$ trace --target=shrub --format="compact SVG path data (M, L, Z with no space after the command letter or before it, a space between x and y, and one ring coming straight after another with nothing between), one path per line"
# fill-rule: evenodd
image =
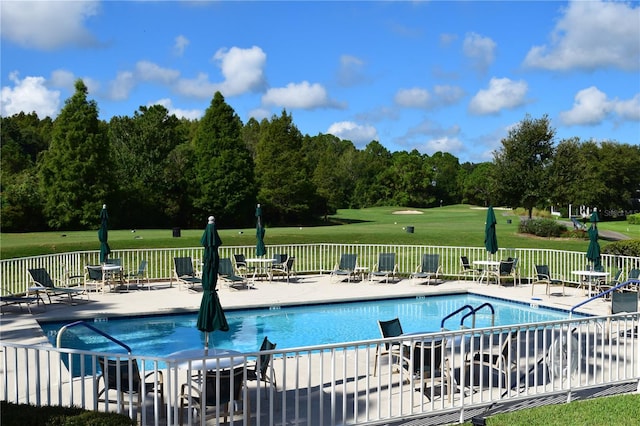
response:
M638 214L627 215L627 220L629 224L640 224L640 213L636 213Z
M568 230L566 226L552 219L528 219L520 221L519 232L531 234L542 237L559 237L566 233Z
M623 256L631 256L636 257L640 256L640 240L622 240L620 241L613 242L603 247L602 253Z
M48 406L37 406L26 404L15 404L4 401L0 401L0 423L4 426L106 426L135 426L136 422L123 414L89 411L74 407Z

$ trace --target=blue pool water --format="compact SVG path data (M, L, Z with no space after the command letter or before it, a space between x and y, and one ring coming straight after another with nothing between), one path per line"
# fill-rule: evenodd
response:
M226 315L230 328L229 332L216 331L210 334L210 347L228 348L244 352L256 351L265 335L281 349L380 338L377 321L398 317L401 321L404 332L439 331L442 319L450 313L465 305L477 307L489 301L495 310L495 325L510 325L567 319L569 314L565 311L533 307L529 305L473 295L464 294L313 305L267 309L229 310ZM197 313L188 314L117 318L92 322L91 325L120 340L130 346L133 354L152 356L165 356L176 351L204 347L204 334L196 329ZM70 348L121 353L124 349L85 327L73 327L63 333L62 346ZM40 324L54 346L57 332L66 322ZM491 325L491 314L489 309L482 308L476 316L476 327L487 327ZM445 328L459 330L461 318L466 311L446 321ZM471 318L467 318L464 325L471 326Z

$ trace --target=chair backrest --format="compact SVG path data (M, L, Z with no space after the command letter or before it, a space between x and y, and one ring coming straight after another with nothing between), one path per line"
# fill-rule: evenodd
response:
M413 364L412 373L417 376L421 376L425 378L431 377L435 371L440 370L443 360L443 355L444 339L433 342L426 341L424 342L416 342L413 348Z
M619 283L622 273L622 269L618 269L614 275L612 279L612 284L614 284Z
M639 279L640 277L640 269L634 268L635 269L631 269L629 273L627 278L630 279Z
M46 288L54 288L55 286L48 272L45 268L35 268L33 269L28 269L28 273L29 273L33 281L41 285Z
M397 337L403 334L403 330L399 318L393 318L395 319L384 321L378 320L379 329L383 338L393 337ZM390 343L387 342L385 345L388 350L390 346Z
M339 268L341 270L353 271L356 267L357 258L357 254L342 254L340 259Z
M272 354L261 354L259 358L260 358L260 373L261 377L264 377L268 368L272 358ZM276 349L276 343L270 342L268 338L269 337L265 336L261 345L260 351L268 351Z
M175 271L178 277L185 276L194 276L195 274L193 268L193 263L191 257L174 257Z
M612 303L611 310L612 314L624 312L638 312L638 292L633 291L629 291L625 292L614 291L612 294Z
M508 261L500 261L499 270L499 274L502 275L510 275L512 271L512 269L514 265L513 261L506 260Z
M113 265L122 266L122 260L119 258L107 258L105 262L107 264Z
M395 253L380 253L378 259L378 271L382 272L391 271L395 270Z
M460 256L461 266L462 264L463 269L471 269L471 266L469 260L467 256Z
M138 270L138 275L142 275L144 274L148 263L147 260L142 260L140 263Z
M245 256L242 254L234 254L234 260L237 267L246 267L247 265Z
M230 258L220 258L219 262L218 273L219 275L226 276L231 276L235 275L232 263Z
M286 254L274 254L273 256L274 262L272 263L277 264L283 264L287 261L288 255Z
M213 370L207 372L206 377L206 406L215 406L239 400L242 388L244 374L243 367L239 367L232 370L223 370L219 371Z
M423 254L422 259L421 268L421 272L436 273L439 267L439 254Z
M129 392L129 365L128 360L122 358L119 362L114 359L106 359L106 366L104 357L98 357L99 364L103 377L106 389L117 389L118 374L120 377L120 389L124 392ZM136 359L132 359L132 371L133 385L132 392L141 392L141 380L138 365Z
M289 272L293 270L293 266L295 261L295 256L291 256L287 259L286 266L286 270Z
M101 266L99 265L87 265L86 267L89 280L94 281L102 281L103 279L103 271Z
M538 280L543 280L548 279L550 278L549 269L548 265L535 265L536 274Z

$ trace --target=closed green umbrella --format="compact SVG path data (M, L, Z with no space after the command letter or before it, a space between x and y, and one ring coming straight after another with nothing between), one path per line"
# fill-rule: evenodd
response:
M219 259L218 248L222 243L216 228L214 217L210 216L208 222L201 240L204 250L202 273L202 280L203 294L196 324L198 330L205 332L205 354L208 352L209 333L217 330L228 331L229 327L222 307L218 298L216 289L219 265Z
M107 211L106 204L104 204L100 214L101 224L98 232L98 236L100 243L100 262L105 263L111 251L108 242L108 215Z
M485 228L485 248L491 255L495 254L498 250L498 244L496 230L496 219L494 211L492 206L489 206L487 213Z
M256 216L256 235L257 239L256 248L256 256L258 257L262 256L266 254L266 250L264 242L265 229L262 223L262 210L260 204L257 204L255 216Z
M589 245L586 254L587 259L591 262L594 270L601 268L601 261L600 246L598 240L599 234L598 236L597 222L599 222L599 217L596 209L595 208L590 217L591 225L588 231L589 239Z

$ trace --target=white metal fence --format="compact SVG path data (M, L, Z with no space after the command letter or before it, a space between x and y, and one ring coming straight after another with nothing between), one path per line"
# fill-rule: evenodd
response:
M329 345L269 351L273 358L268 374L277 387L247 380L259 353L239 354L234 361L224 357L208 356L219 366L237 365L243 381L228 424L267 426L281 424L338 425L388 424L394 421L433 416L433 424L468 420L472 413L483 407L556 395L570 400L577 391L628 383L640 391L640 339L638 335L639 313L513 326L449 331ZM195 412L195 399L181 399L184 384L207 390L199 385L201 379L193 367L204 360L203 356L181 361L164 358L103 353L2 343L0 399L17 403L73 406L126 413L143 425L177 425L182 412L184 424L205 424L204 417ZM149 391L139 402L136 394L118 391L132 389L134 360L149 384ZM120 365L106 381L114 383L106 402L101 390L106 382L100 376L100 360L119 360ZM383 354L376 358L376 350L388 343L397 343L408 349L404 359ZM223 405L212 402L208 412L209 424L223 423ZM214 400L225 397L224 392L235 392L232 384L229 390L216 392ZM214 365L207 374L219 373L223 370ZM440 353L435 349L440 343L444 348Z
M440 254L441 274L445 277L460 277L460 256L465 255L472 261L487 259L487 253L484 248L414 245L326 244L275 245L267 246L267 258L279 253L285 253L296 258L294 266L295 271L300 274L328 272L332 270L343 253L356 253L359 266L372 267L376 262L380 252L395 252L400 274L406 276L415 271L421 260L422 254ZM85 266L99 264L99 250L0 260L0 284L3 294L18 294L25 293L29 285L28 268L46 268L53 279L63 285L66 280L66 272L83 274ZM561 277L568 283L578 283L580 277L573 275L571 271L584 269L587 262L585 253L543 249L504 248L494 255L494 260L510 257L518 258L517 271L523 279L533 276L534 264L547 264L553 274ZM166 281L173 276L173 258L188 256L195 260L202 259L203 247L191 248L139 249L114 250L109 257L121 259L125 272L136 270L142 260L148 261L147 272L150 279ZM620 269L627 272L633 268L640 268L640 257L602 255L602 262L607 270ZM248 257L255 257L255 246L221 246L219 252L221 257L231 257L238 252Z

